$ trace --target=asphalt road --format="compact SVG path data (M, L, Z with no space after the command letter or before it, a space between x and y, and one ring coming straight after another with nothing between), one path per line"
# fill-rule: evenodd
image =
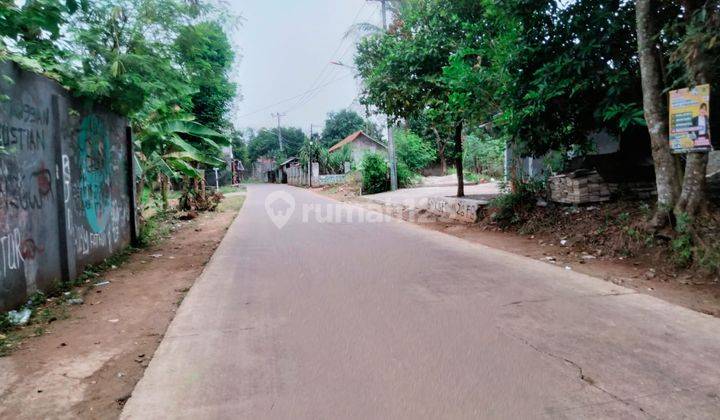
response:
M123 418L142 419L167 418L301 419L654 418L720 418L720 320L591 277L378 216L289 186L251 185L245 206L205 271L183 303L149 367L123 411ZM272 222L265 207L277 212L293 210L282 198L293 197L295 211L281 230Z

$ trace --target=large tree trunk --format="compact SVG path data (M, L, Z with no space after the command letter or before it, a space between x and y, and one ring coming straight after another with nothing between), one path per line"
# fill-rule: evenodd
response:
M651 223L654 227L662 227L670 221L671 212L680 193L680 184L673 157L670 152L668 133L667 107L665 98L663 94L662 63L662 58L656 43L656 38L658 34L655 18L656 7L654 0L636 0L636 23L643 95L644 115L648 126L655 169L656 183L658 195L657 208L655 215Z
M708 153L688 153L681 193L674 210L676 216L683 214L691 216L695 215L703 202L706 190L706 177L708 158ZM687 60L685 64L691 79L698 85L709 83L712 63L711 59L701 51L702 45L695 45L691 60ZM690 22L693 16L702 6L700 2L693 0L686 0L684 4L686 9L686 22ZM710 132L712 136L712 126Z
M681 194L675 206L674 212L677 217L681 214L686 214L692 216L697 212L705 197L706 177L708 158L708 153L692 153L688 154Z
M462 135L463 127L463 123L459 122L456 126L454 137L454 143L455 165L458 184L457 189L457 197L464 197L464 179L463 156L463 140Z

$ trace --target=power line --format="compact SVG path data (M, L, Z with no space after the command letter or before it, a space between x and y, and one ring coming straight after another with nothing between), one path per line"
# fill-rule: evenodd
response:
M343 37L338 44L328 61L322 69L315 80L310 86L310 90L314 89L315 86L322 81L325 76L325 73L330 66L330 61L333 60L340 50L342 46L347 39L346 37ZM285 112L287 112L300 106L305 104L312 99L312 94L311 96L302 98L298 100L298 104L292 107ZM367 5L364 1L356 13L351 26L356 24L358 19L363 11ZM331 73L327 75L329 76L332 74L332 70Z
M242 118L254 115L260 112L266 111L278 105L291 101L307 94L313 92L320 90L334 83L352 76L353 75L347 75L340 77L336 78L326 83L315 88L301 93L292 97L284 99L275 103L269 105L262 108L257 109L245 114L238 116L238 118Z

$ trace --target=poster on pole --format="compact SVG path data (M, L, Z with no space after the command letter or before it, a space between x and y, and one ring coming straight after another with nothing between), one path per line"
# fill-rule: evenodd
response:
M710 85L706 84L690 88L669 91L670 145L672 153L708 152L713 150L710 135L709 117L710 91Z

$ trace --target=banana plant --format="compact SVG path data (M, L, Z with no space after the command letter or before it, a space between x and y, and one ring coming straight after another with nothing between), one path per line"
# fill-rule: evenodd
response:
M222 147L231 145L228 137L216 131L206 127L194 121L192 116L184 114L178 115L172 115L155 119L141 126L135 135L136 162L147 179L159 179L161 186L163 208L167 208L167 188L170 181L185 177L192 179L200 179L203 173L197 169L199 165L218 166L225 165L222 156Z

